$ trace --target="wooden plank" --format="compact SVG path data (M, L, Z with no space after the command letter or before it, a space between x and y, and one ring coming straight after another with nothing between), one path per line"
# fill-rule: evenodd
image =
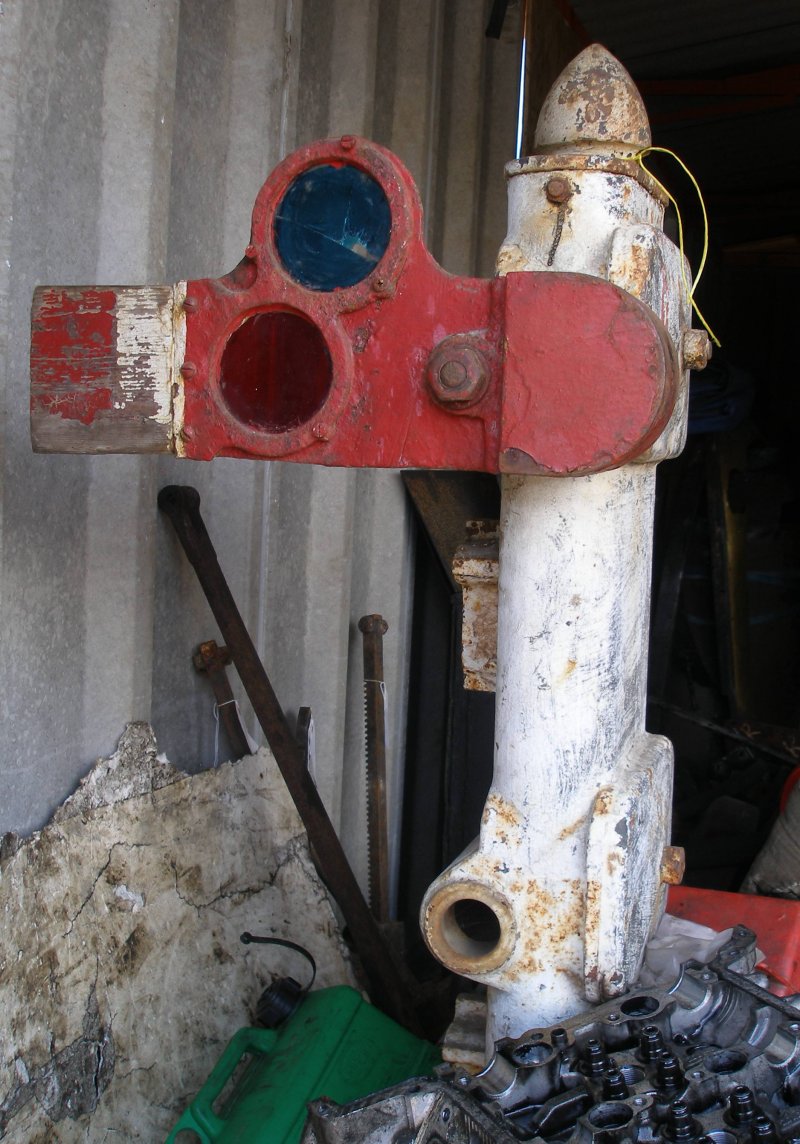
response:
M174 451L173 410L181 392L180 378L173 364L175 341L175 299L178 286L78 287L45 286L34 291L31 326L31 437L35 452L84 453L166 453ZM177 326L182 329L183 317L177 317Z

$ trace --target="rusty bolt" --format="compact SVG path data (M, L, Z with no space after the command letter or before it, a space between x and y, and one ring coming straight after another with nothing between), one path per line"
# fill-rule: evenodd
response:
M490 374L489 366L483 353L478 347L462 340L450 338L440 343L431 353L426 370L427 383L434 398L441 403L461 405L471 405L482 397L486 390Z
M190 379L196 375L196 366L191 361L184 361L180 368L180 375L186 379Z
M683 365L684 369L699 370L704 369L710 359L712 352L712 345L708 333L704 330L691 329L684 332L682 344L683 358Z
M449 390L454 389L463 389L468 379L467 369L462 361L451 359L447 359L438 371L438 380L443 386Z
M564 204L572 195L572 190L568 181L566 178L556 176L549 179L545 187L545 194L550 202L556 204Z
M350 135L345 135L340 138L340 146L345 150L353 150L356 141L354 136Z
M195 312L197 308L197 303L195 299L188 297L186 297L183 302L183 307L184 311L188 313Z
M671 846L666 846L662 853L660 869L660 882L669 885L677 885L681 883L685 869L685 853L683 847Z
M389 296L392 292L392 283L383 277L378 276L373 278L371 282L371 288L373 293L379 296Z

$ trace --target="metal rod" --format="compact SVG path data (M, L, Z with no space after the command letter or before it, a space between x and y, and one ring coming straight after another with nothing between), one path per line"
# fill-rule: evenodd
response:
M238 707L225 670L227 665L231 663L231 657L227 647L219 647L214 640L202 642L193 657L194 669L208 677L216 700L216 713L222 720L233 757L238 759L250 754L251 750L239 716Z
M527 68L529 0L523 0L522 7L522 22L520 60L520 70L518 96L517 130L516 139L515 157L518 161L522 157L525 129L525 121L527 110L527 97L528 93Z
M375 1004L415 1033L421 1031L410 992L397 969L367 905L312 778L307 771L298 746L228 586L200 512L200 495L193 487L168 485L158 493L158 507L168 516L199 581L292 798L322 867L322 874L342 912Z
M758 752L775 759L787 767L796 767L800 762L800 758L791 753L789 749L783 750L757 738L752 730L747 734L743 728L750 728L750 724L741 724L725 725L670 703L657 696L649 695L648 703L681 719L687 721L732 740L746 745Z
M371 909L378 922L389 921L389 868L386 789L385 696L383 657L383 636L389 627L382 616L375 614L362 617L358 625L363 637L365 716L367 776L367 810L369 853L369 887Z

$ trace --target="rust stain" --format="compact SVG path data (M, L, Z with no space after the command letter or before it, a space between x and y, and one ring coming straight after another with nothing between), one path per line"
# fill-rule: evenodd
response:
M583 977L568 967L556 965L555 968L555 972L566 977L581 990L583 987Z
M635 296L640 298L645 295L653 270L651 253L650 249L635 243L630 249L627 257L620 260L619 269L615 268L614 280L621 280L618 284L624 284L626 290Z
M494 815L496 823L500 823L510 830L518 829L522 823L521 816L512 803L493 791L488 795L483 814L484 825L488 823Z
M597 793L593 809L593 817L598 817L602 815L607 815L611 812L613 804L613 793L609 788L605 788Z
M612 115L619 86L607 66L599 65L565 79L560 86L558 100L561 105L573 111L577 128L581 133L589 127L593 127L598 138L608 133L607 123Z
M585 826L587 820L586 816L581 816L571 824L563 828L559 835L559 840L562 841L570 837L583 827Z

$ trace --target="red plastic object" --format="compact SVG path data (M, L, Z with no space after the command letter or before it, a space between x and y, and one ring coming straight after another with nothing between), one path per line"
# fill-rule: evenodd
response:
M741 894L684 886L675 886L668 889L667 912L719 931L741 923L756 933L758 948L765 954L758 967L769 973L775 983L773 991L783 996L800 992L800 902L757 895Z

